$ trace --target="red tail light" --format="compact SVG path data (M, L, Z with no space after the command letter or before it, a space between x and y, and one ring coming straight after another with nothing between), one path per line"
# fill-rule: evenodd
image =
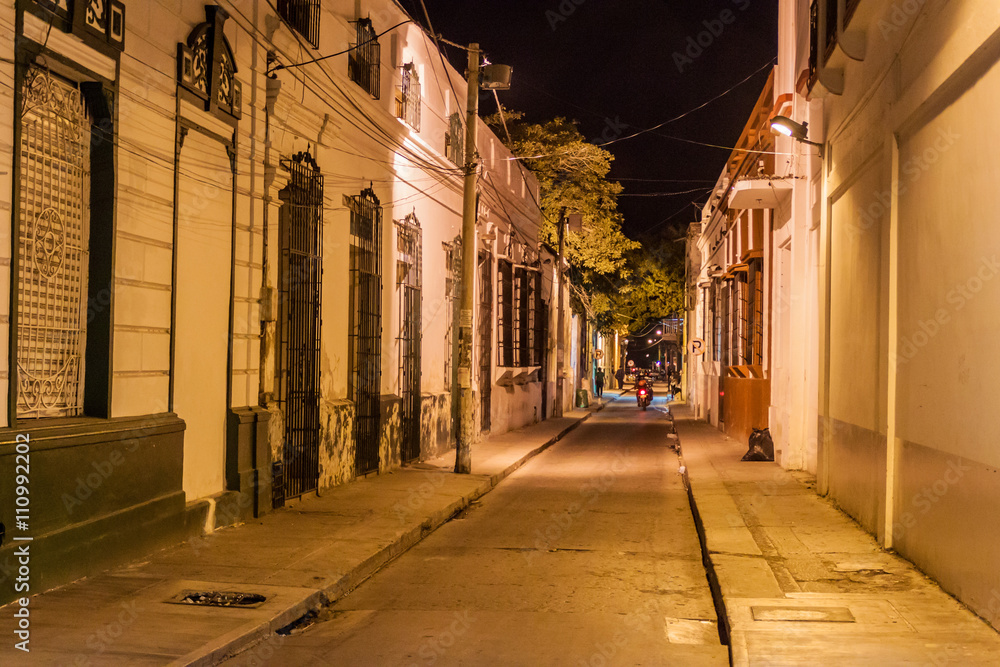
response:
M646 395L646 391L644 390L640 390L640 395Z

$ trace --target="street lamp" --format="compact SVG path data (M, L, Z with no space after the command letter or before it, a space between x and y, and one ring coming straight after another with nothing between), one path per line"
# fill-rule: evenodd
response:
M819 148L820 157L822 157L823 144L808 140L808 123L798 123L785 116L778 115L772 118L770 122L770 128L772 133L779 134L790 137L801 143L805 143Z

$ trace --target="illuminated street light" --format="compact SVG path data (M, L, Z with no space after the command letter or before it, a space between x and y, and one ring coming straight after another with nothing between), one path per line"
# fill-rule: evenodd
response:
M772 133L785 135L794 139L799 142L820 147L820 157L822 153L823 144L808 140L808 123L798 123L785 116L778 115L771 119L770 126Z

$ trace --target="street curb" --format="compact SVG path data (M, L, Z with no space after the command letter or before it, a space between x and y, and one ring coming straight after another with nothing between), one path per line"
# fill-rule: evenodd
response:
M731 623L721 587L708 546L705 527L699 511L683 454L683 444L675 425L674 432L676 436L678 449L677 454L682 471L682 477L687 493L691 512L700 544L703 566L705 570L717 617L717 627L719 628L720 640L728 649L731 666L733 663L733 651Z
M470 505L490 492L506 478L533 458L553 445L605 407L607 403L603 403L503 470L491 476L476 488L425 519L417 526L409 530L365 560L332 584L314 593L298 604L276 613L271 620L246 629L240 628L170 663L170 667L209 667L249 649L314 609L333 603L348 594L385 566L407 551Z

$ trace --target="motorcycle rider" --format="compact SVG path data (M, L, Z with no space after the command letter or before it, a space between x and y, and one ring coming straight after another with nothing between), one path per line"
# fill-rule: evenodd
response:
M644 376L637 374L633 390L636 392L638 400L638 391L641 389L645 389L651 403L653 396L653 391L651 385Z

